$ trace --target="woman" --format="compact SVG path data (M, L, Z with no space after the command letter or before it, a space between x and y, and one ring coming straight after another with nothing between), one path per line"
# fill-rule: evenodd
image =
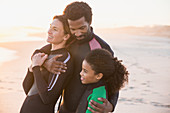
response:
M65 47L69 45L73 39L69 30L68 24L66 19L62 16L54 16L53 21L50 26L48 33L48 37L47 42L48 42L52 45L50 46L51 50L48 55L43 53L38 53L33 55L32 58L32 63L28 70L27 74L23 82L23 87L25 92L27 96L24 102L20 111L20 113L54 113L54 109L56 102L61 94L63 90L66 86L70 78L71 78L73 65L72 60L70 54ZM61 73L55 74L49 72L42 66L45 60L53 57L57 55L61 56L56 60L63 62L67 64L67 69L65 73Z

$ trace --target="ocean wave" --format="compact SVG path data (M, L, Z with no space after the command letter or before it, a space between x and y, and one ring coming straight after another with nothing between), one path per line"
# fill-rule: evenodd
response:
M5 48L0 47L0 54L1 52L0 61L0 65L3 65L1 64L7 61L10 61L15 59L19 57L15 55L17 52L17 51L12 50Z

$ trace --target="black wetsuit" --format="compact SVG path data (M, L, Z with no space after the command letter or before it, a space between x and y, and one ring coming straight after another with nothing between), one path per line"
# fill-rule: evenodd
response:
M80 102L79 103L78 107L77 108L76 113L86 113L87 107L90 107L90 105L88 105L89 101L97 98L102 96L105 98L105 95L107 100L108 98L108 89L102 80L100 80L100 81L96 83L86 84L85 85L87 86L86 90L83 95ZM102 88L102 92L100 88L100 91L101 92L100 95L98 91L97 93L95 89L97 88L101 87L99 88L103 87L104 87L104 91L103 88ZM94 101L98 102L98 100L96 100ZM88 110L87 112L89 113L90 111ZM88 98L90 97L91 99ZM97 94L94 94L95 93ZM94 97L96 98L93 98Z
M86 89L86 86L84 85L82 85L80 78L80 74L82 67L82 63L87 54L92 50L98 48L104 48L111 52L113 56L113 52L108 44L103 40L97 36L92 32L89 36L84 39L75 41L74 43L70 45L69 50L69 51L72 55L74 62L74 72L73 77L68 84L68 85L65 90L64 95L64 100L63 104L60 109L60 113L71 113L76 111L77 107L79 104L82 96ZM116 105L119 93L117 92L116 94L109 97L109 100L115 108ZM44 47L39 50L46 53L48 53L50 49L50 45L48 45Z
M54 109L56 102L61 94L63 90L66 86L68 82L71 78L73 74L73 62L70 53L64 48L56 50L52 51L51 50L48 58L54 57L56 54L60 54L64 55L56 60L58 60L66 63L68 67L65 73L57 74L56 75L48 72L45 68L40 68L40 66L37 66L33 67L33 73L28 71L26 76L23 82L23 86L24 90L27 95L27 96L24 102L20 111L20 113L54 113Z

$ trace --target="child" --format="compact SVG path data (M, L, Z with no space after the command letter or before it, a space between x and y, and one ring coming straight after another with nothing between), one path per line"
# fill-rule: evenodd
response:
M128 74L129 74L125 67L121 63L116 57L112 57L112 55L107 50L103 49L95 49L87 55L82 64L82 71L80 72L82 85L83 84L85 84L87 85L87 89L82 98L84 98L88 99L83 101L86 101L82 103L83 99L81 101L77 109L77 113L79 112L84 113L86 110L86 113L91 113L91 110L90 112L89 107L94 110L96 110L91 107L90 102L92 100L93 100L101 104L103 104L103 102L99 101L98 98L108 98L108 96L113 94L117 91L121 89L124 85L125 82L128 82Z

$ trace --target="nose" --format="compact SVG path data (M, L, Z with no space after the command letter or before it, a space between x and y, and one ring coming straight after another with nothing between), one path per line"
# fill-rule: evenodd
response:
M80 75L83 76L83 72L81 70Z
M51 34L51 29L49 27L48 32L48 34Z
M76 30L78 31L75 31L75 36L79 37L79 36L83 35L82 34L80 30Z

